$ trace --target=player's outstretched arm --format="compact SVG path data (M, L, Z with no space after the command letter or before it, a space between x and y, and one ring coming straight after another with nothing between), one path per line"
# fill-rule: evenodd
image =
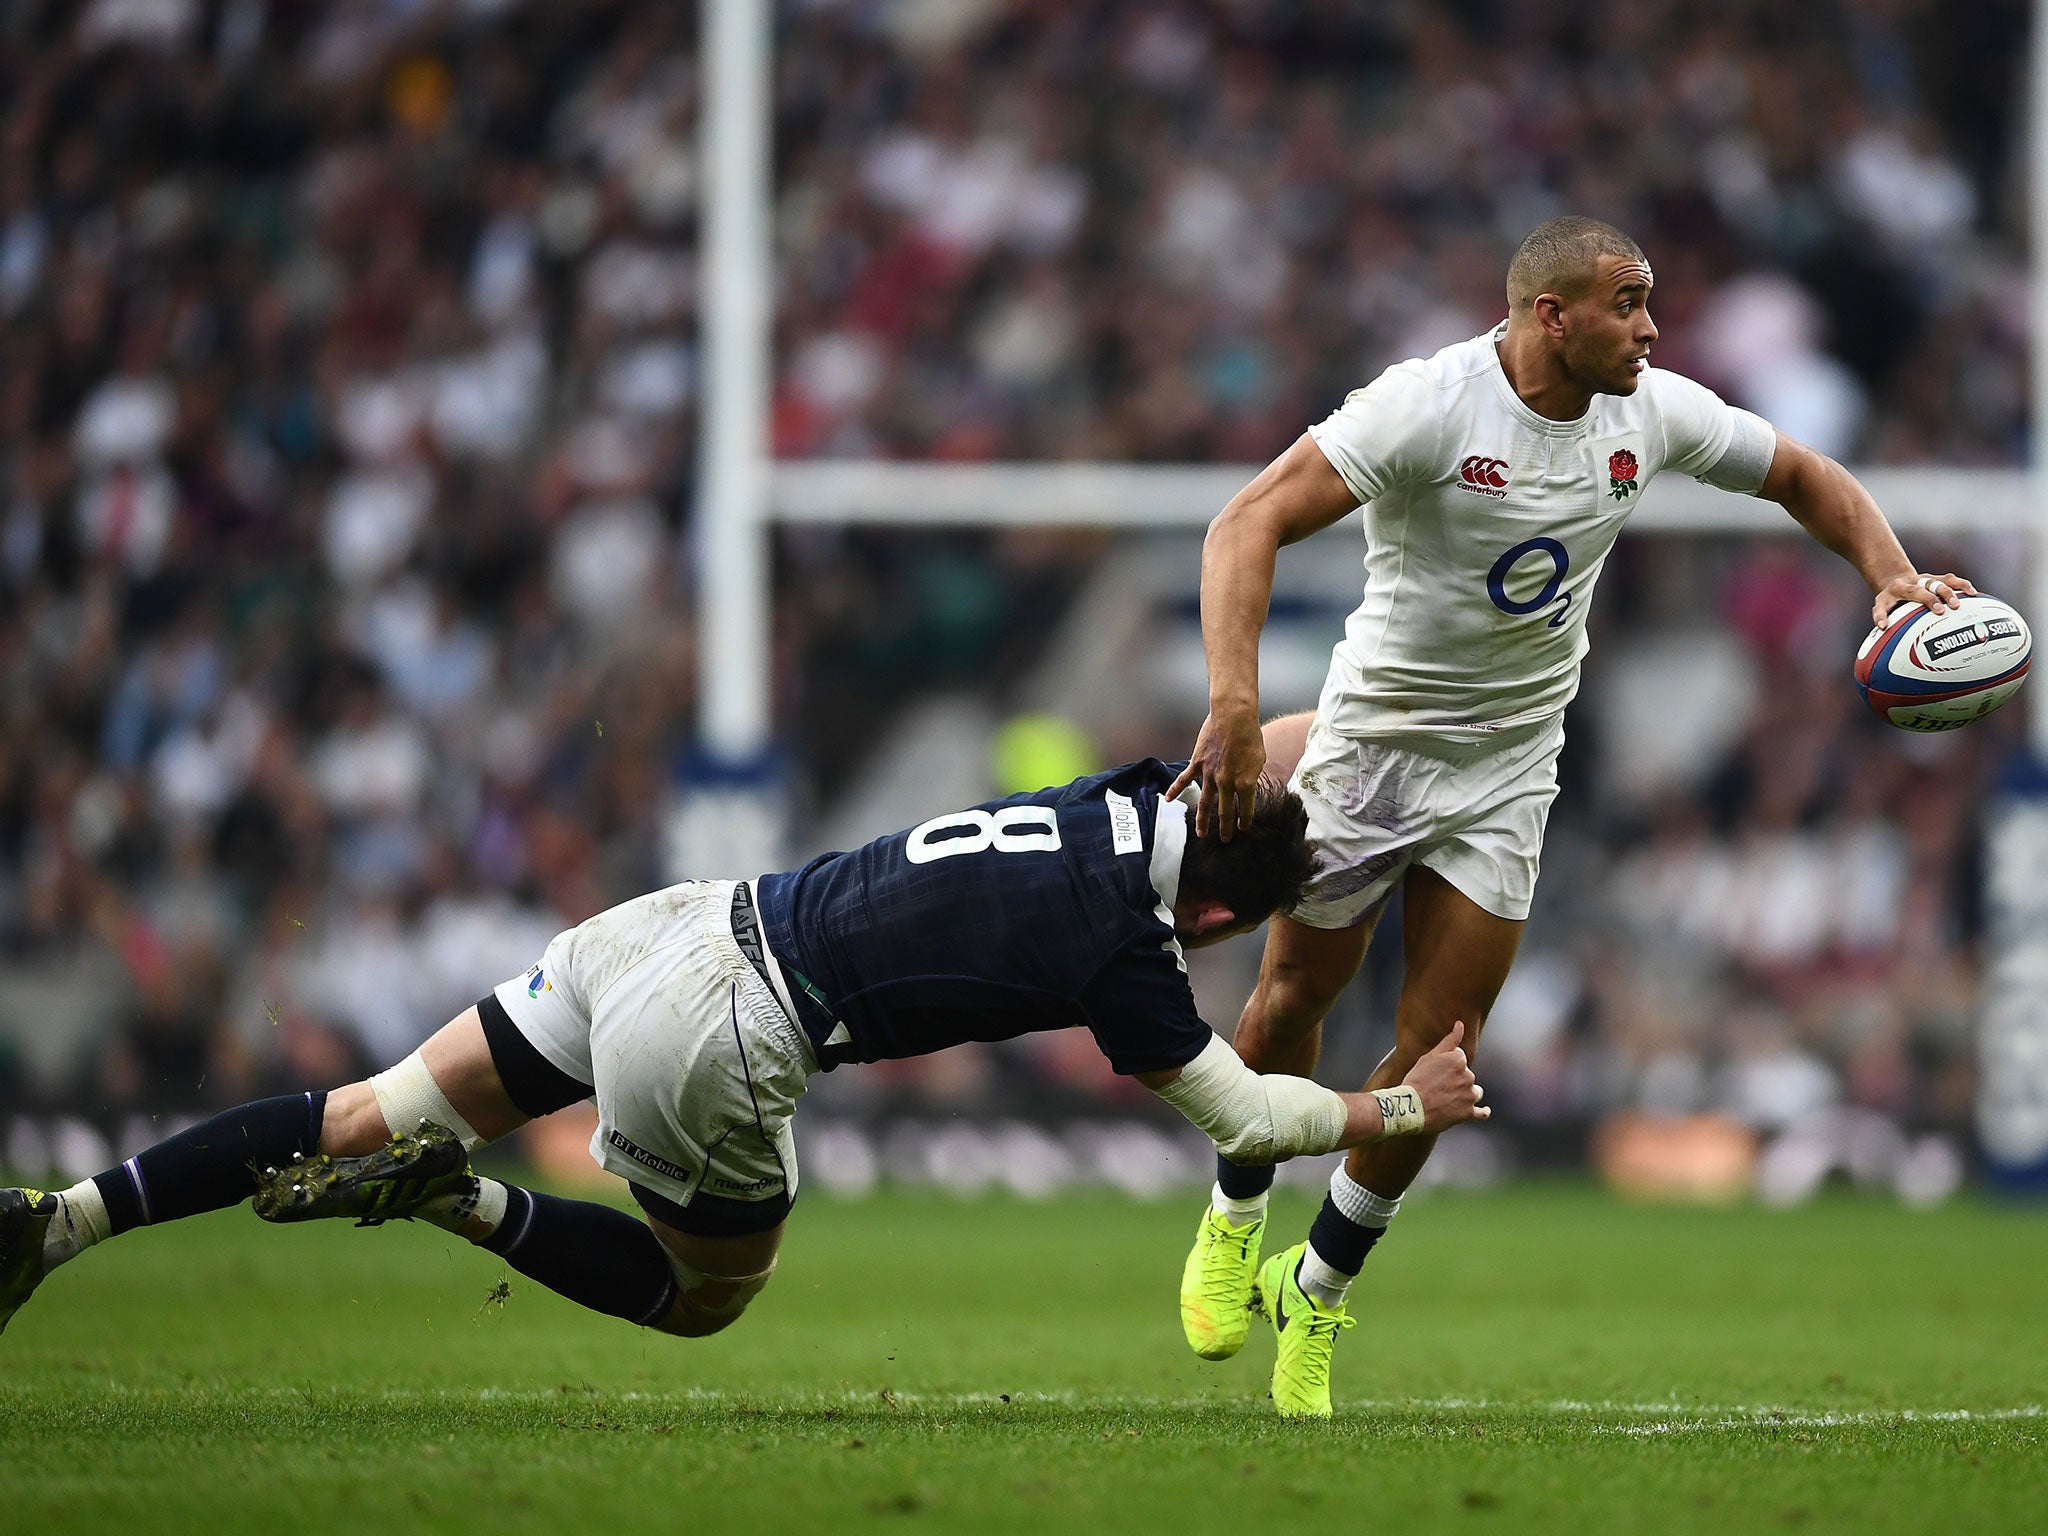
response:
M1201 787L1195 822L1197 835L1207 835L1214 826L1226 842L1234 829L1251 825L1257 785L1265 760L1258 705L1258 643L1270 603L1277 550L1340 520L1358 502L1311 436L1306 433L1239 492L1213 521L1205 538L1201 583L1202 628L1210 688L1210 710L1199 733L1189 764L1169 792L1176 795L1197 779Z
M1254 1073L1219 1036L1184 1068L1138 1074L1138 1078L1212 1138L1225 1158L1246 1163L1275 1162L1302 1155L1318 1155L1397 1135L1435 1134L1466 1120L1488 1118L1491 1111L1480 1104L1483 1095L1461 1047L1462 1024L1458 1024L1394 1088L1343 1094L1296 1076Z
M1757 495L1782 504L1813 538L1854 566L1873 592L1873 622L1883 624L1891 609L1908 602L1941 607L1958 607L1960 595L1975 593L1974 585L1953 573L1922 573L1910 561L1874 499L1855 477L1835 460L1779 432L1771 466Z

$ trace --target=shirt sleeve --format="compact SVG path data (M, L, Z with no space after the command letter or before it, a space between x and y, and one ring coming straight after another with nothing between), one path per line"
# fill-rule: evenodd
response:
M1388 369L1368 386L1352 392L1332 415L1309 428L1310 435L1361 504L1377 499L1399 481L1425 477L1436 462L1443 419L1438 395L1419 362L1406 362Z
M1728 491L1753 495L1761 488L1775 453L1776 433L1769 423L1753 413L1729 404L1708 388L1678 374L1649 369L1666 441L1662 469L1681 473Z
M1183 1067L1201 1053L1214 1033L1196 1011L1193 995L1176 947L1162 944L1163 928L1154 927L1118 951L1098 972L1080 998L1091 1032L1116 1073L1128 1075Z

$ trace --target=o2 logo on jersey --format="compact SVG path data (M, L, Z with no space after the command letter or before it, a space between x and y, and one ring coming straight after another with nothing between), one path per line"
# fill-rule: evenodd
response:
M975 808L935 817L920 824L907 835L906 856L912 864L924 864L951 857L983 852L1016 853L1058 850L1061 846L1056 813L1052 807L1030 805L1007 806L993 812Z
M1562 543L1551 537L1535 537L1509 548L1496 561L1488 574L1487 588L1490 599L1498 609L1512 616L1524 616L1535 613L1561 598L1557 613L1545 624L1547 628L1561 628L1570 609L1572 593L1560 591L1570 564L1569 553ZM1510 598L1506 589L1507 578L1522 561L1539 555L1551 563L1550 576L1533 597L1520 601Z

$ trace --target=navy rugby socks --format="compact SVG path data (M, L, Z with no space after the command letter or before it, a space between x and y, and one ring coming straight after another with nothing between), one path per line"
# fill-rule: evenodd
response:
M296 1154L313 1155L318 1149L327 1093L316 1091L251 1102L223 1112L153 1146L91 1180L104 1203L110 1236L140 1226L175 1220L240 1203L253 1195L258 1171L287 1164Z
M1275 1164L1239 1165L1218 1155L1216 1162L1217 1171L1216 1184L1226 1198L1237 1201L1254 1200L1268 1193L1275 1182L1277 1168Z
M1342 1163L1332 1173L1330 1189L1312 1226L1297 1278L1304 1291L1326 1307L1341 1306L1350 1283L1400 1207L1400 1199L1379 1196L1350 1178Z
M585 1307L644 1326L655 1325L668 1313L677 1296L677 1284L660 1241L646 1225L624 1212L602 1204L567 1200L508 1185L506 1212L492 1233L476 1244L504 1258L515 1270Z

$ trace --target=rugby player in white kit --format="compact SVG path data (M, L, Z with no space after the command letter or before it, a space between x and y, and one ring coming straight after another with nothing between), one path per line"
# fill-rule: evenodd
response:
M1567 705L1577 688L1590 600L1607 556L1654 475L1667 470L1781 503L1811 536L1855 566L1874 593L1873 619L1905 601L1954 606L1969 582L1916 570L1868 492L1840 466L1689 379L1650 368L1652 271L1634 240L1595 219L1557 218L1531 232L1508 269L1509 318L1487 334L1388 369L1275 460L1215 518L1205 542L1200 596L1211 705L1181 783L1200 780L1197 826L1229 829L1251 804L1263 770L1291 778L1308 809L1317 865L1304 900L1270 924L1258 986L1243 1012L1233 1044L1256 1071L1310 1075L1318 1059L1321 1018L1360 965L1376 920L1397 884L1405 890L1405 972L1393 1047L1369 1085L1391 1085L1459 1020L1472 1047L1510 967L1531 902ZM1344 1294L1429 1153L1433 1137L1358 1147L1338 1171L1307 1241L1258 1264L1272 1169L1224 1162L1184 1273L1180 1308L1189 1345L1207 1359L1236 1353L1255 1308L1279 1331L1274 1403L1285 1416L1327 1416L1334 1338L1351 1325ZM1336 648L1316 712L1259 725L1257 657L1278 548L1319 531L1364 504L1366 591Z

